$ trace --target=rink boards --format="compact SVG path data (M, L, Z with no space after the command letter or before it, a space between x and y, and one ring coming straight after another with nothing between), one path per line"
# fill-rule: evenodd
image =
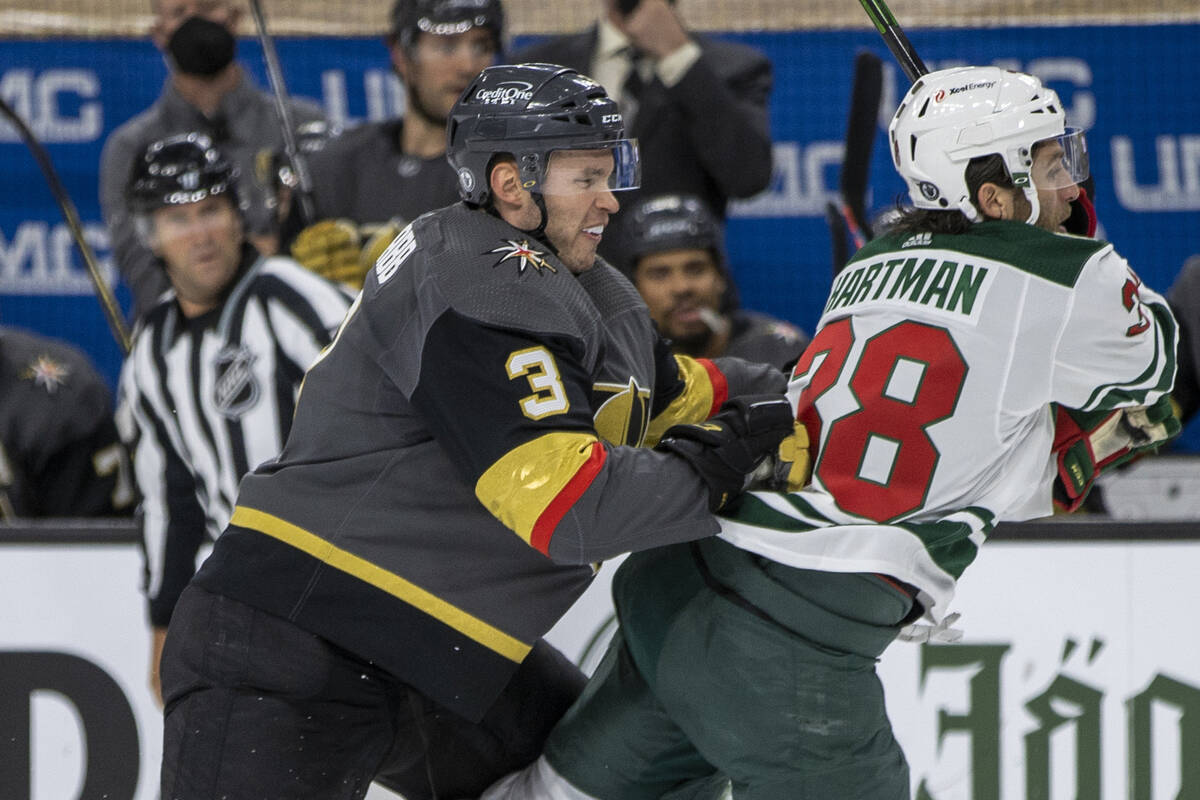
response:
M958 645L893 644L880 663L894 726L911 764L914 788L937 800L1015 800L1035 797L1174 798L1198 791L1195 759L1182 756L1200 729L1200 629L1195 623L1200 562L1196 526L1186 523L1145 524L1087 521L1041 523L1002 529L967 571L952 609L961 612L965 639ZM145 683L149 641L140 593L141 561L130 526L63 528L0 528L0 796L8 800L153 799L160 751L160 719ZM576 660L612 612L606 590L612 567L606 566L597 582L550 638Z

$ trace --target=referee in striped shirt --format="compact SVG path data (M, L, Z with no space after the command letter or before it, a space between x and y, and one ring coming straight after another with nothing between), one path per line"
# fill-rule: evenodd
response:
M149 616L153 632L150 683L161 703L158 667L163 639L177 598L193 574L197 553L206 538L214 538L228 524L241 475L278 454L287 436L304 372L331 339L351 302L346 291L285 257L262 257L247 241L234 170L203 134L188 133L151 143L135 162L126 190L139 235L157 258L172 284L140 322L120 380L120 412L142 498L141 510Z

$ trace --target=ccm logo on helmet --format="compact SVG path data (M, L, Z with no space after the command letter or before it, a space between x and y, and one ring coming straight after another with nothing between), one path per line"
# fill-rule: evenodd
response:
M622 121L622 116L619 114L609 114L601 116L601 124L620 124Z
M532 84L524 82L507 82L499 85L493 89L481 89L475 94L474 101L485 104L499 104L508 105L523 101L531 100L533 96Z

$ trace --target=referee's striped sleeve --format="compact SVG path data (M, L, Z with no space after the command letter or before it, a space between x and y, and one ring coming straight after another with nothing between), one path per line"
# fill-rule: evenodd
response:
M353 298L341 287L313 273L290 259L272 258L267 261L264 277L277 277L277 280L267 280L261 293L276 339L287 358L303 372L309 368L323 349L330 343Z

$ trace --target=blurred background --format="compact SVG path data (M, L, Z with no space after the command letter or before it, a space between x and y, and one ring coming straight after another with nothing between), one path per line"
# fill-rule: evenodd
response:
M1200 54L1200 5L1182 0L955 0L893 0L892 9L930 69L965 63L1005 65L1037 74L1058 92L1068 107L1069 123L1088 128L1100 233L1111 240L1148 285L1165 293L1187 257L1200 252ZM811 332L832 280L831 242L824 209L837 190L855 54L873 50L885 60L884 87L870 171L869 211L875 215L893 205L903 186L892 170L883 135L896 99L908 84L857 3L846 0L678 0L678 10L689 27L751 44L770 56L776 78L770 108L776 172L767 192L732 205L727 233L732 266L744 306L776 315ZM0 0L0 95L24 117L48 150L81 214L86 237L126 311L130 292L117 281L96 195L100 147L113 129L155 101L167 76L162 57L146 35L151 18L149 0L46 0L36 3ZM73 341L85 350L114 385L121 360L63 220L35 163L9 124L0 124L0 321ZM406 101L382 41L390 0L265 0L263 8L277 45L288 90L319 102L331 119L344 125L401 114ZM600 0L507 0L512 50L544 34L582 30L598 16ZM261 50L250 14L243 17L238 57L261 86L268 86ZM1200 452L1200 426L1191 425L1178 449Z

